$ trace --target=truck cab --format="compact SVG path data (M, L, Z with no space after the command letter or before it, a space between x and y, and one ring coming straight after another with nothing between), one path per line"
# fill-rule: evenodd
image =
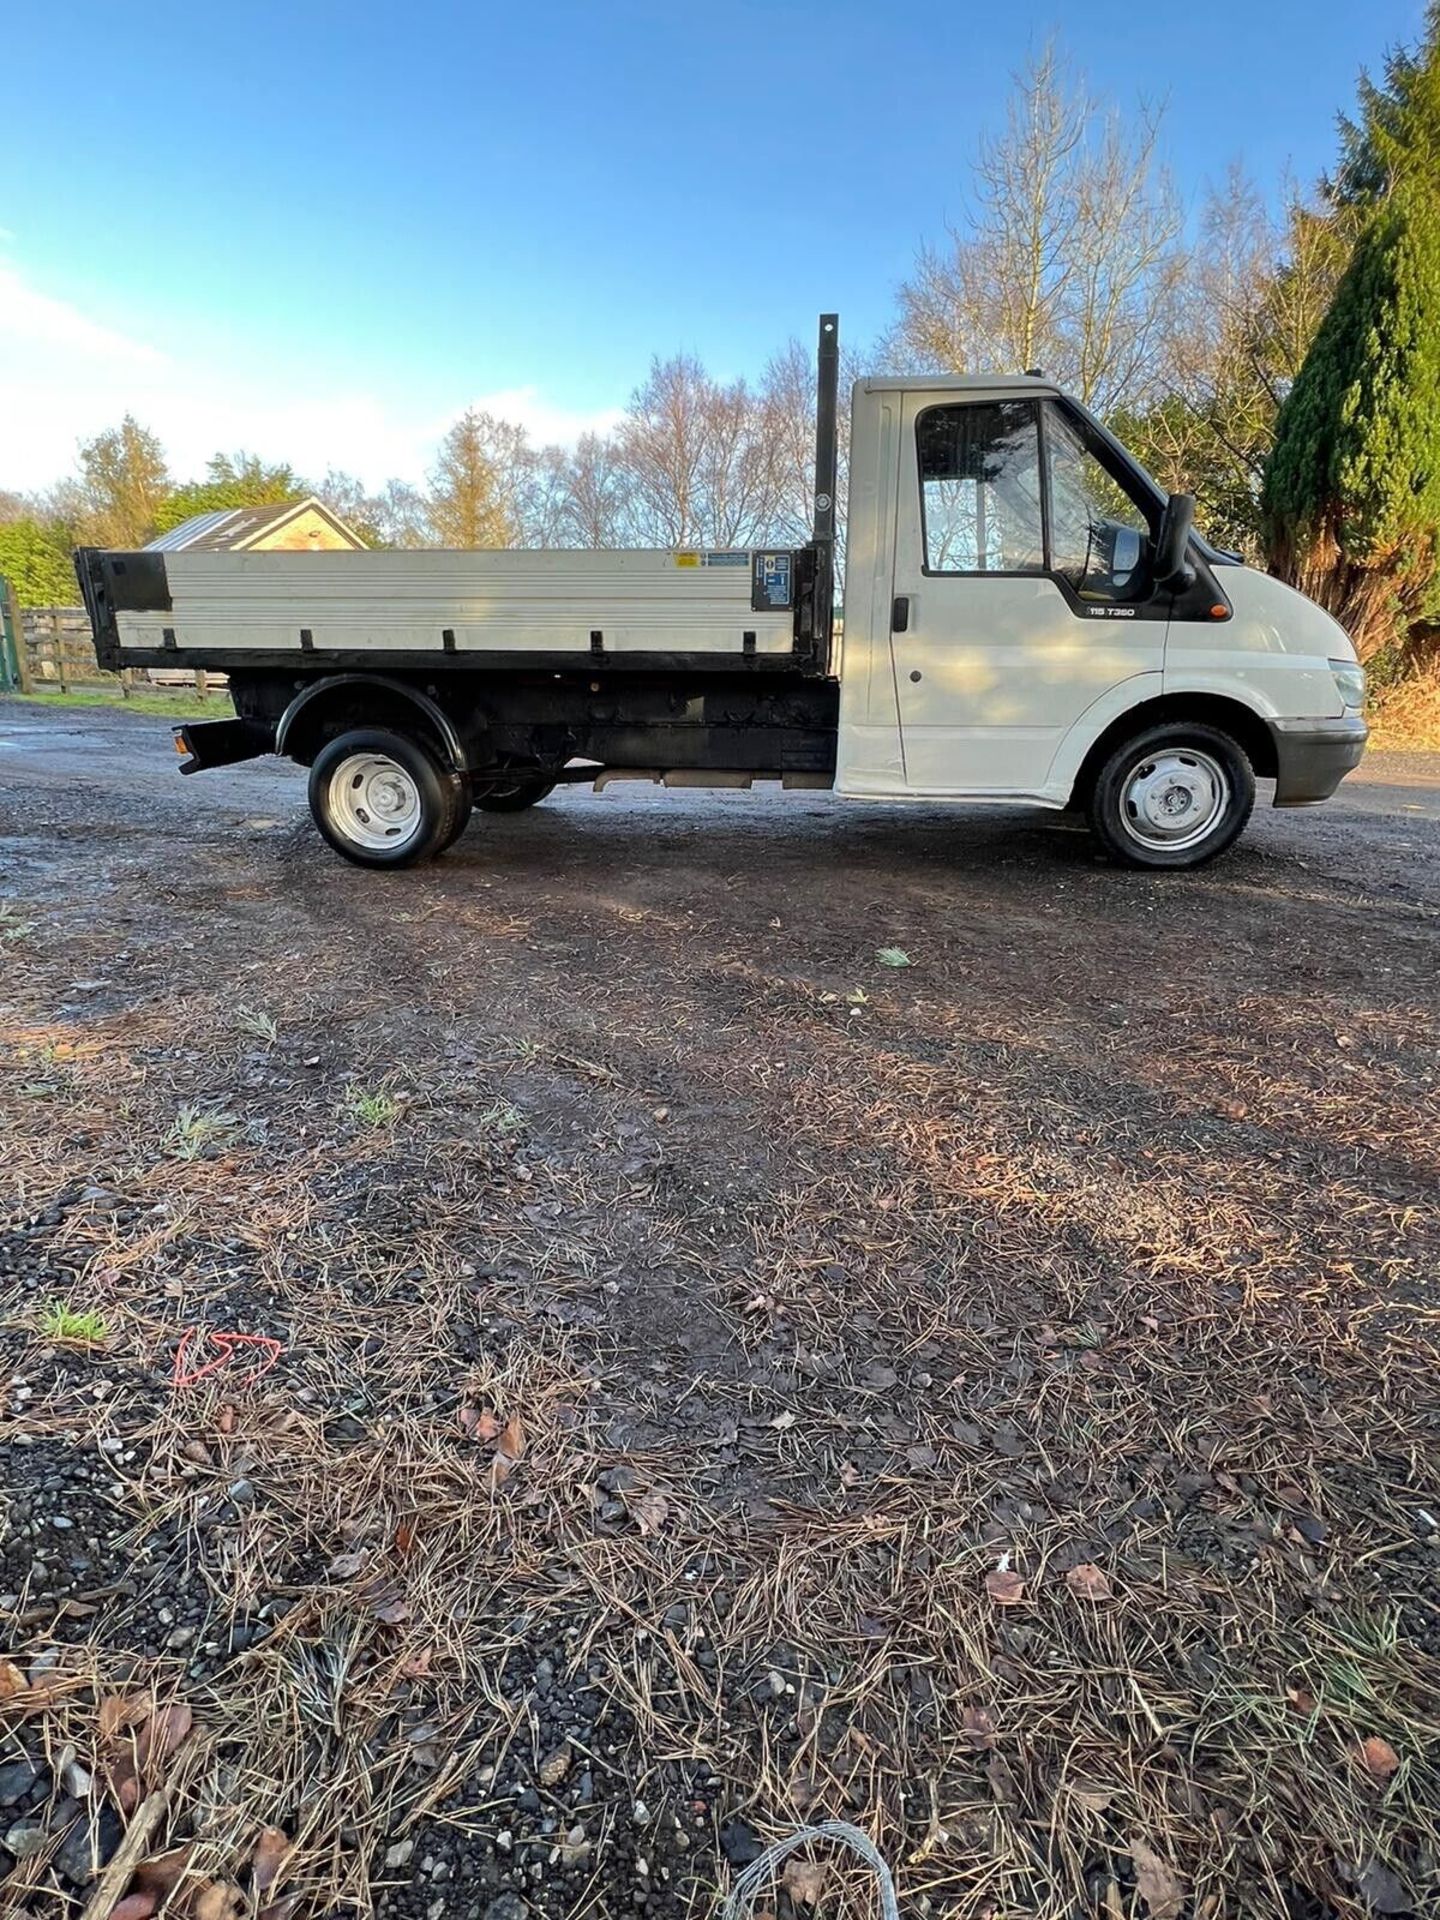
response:
M863 380L854 389L836 789L845 796L936 800L1003 799L1061 808L1085 804L1102 842L1129 865L1194 865L1243 830L1257 774L1275 778L1277 806L1325 799L1364 750L1363 677L1345 631L1304 596L1212 547L1192 529L1190 502L1166 494L1089 411L1043 376ZM1133 742L1127 767L1108 765Z

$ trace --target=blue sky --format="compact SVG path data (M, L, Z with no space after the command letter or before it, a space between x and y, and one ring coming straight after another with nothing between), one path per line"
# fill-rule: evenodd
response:
M1307 180L1332 160L1336 110L1351 103L1357 70L1420 29L1422 0L1209 0L1206 5L936 0L782 0L777 4L464 4L457 0L115 5L113 0L30 1L7 25L0 152L0 486L44 485L72 465L76 438L133 410L160 431L182 473L219 446L252 448L318 473L330 460L378 481L393 471L418 479L445 422L472 401L524 420L542 437L564 437L614 416L655 351L694 350L719 374L754 373L790 333L809 340L817 310L835 305L852 344L880 334L917 247L959 216L975 135L1002 110L1009 72L1053 30L1100 92L1166 101L1165 156L1189 205L1238 158L1267 190L1287 168Z

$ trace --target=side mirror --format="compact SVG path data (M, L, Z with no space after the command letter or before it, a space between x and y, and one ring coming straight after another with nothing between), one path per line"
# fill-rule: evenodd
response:
M1155 584L1160 590L1178 592L1193 584L1196 576L1186 557L1195 515L1195 501L1193 495L1176 493L1169 496L1162 515L1155 548Z

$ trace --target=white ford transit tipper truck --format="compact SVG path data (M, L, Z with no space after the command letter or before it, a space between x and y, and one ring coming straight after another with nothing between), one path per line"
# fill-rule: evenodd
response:
M1193 868L1231 845L1248 822L1258 777L1273 780L1277 807L1324 800L1365 747L1364 677L1345 631L1299 593L1212 547L1193 530L1193 500L1165 494L1089 411L1041 375L865 379L854 386L843 628L833 622L838 325L821 316L814 533L803 548L756 551L78 552L77 567L103 666L202 668L227 672L237 717L177 729L186 773L273 751L309 768L309 801L321 834L343 856L366 867L402 866L443 851L479 810L514 811L541 801L558 783L642 777L674 786L746 786L766 779L870 801L999 801L1084 810L1097 840L1114 860L1144 868Z

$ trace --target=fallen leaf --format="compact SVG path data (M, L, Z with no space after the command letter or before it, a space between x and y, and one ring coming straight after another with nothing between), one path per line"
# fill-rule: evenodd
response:
M410 1610L405 1600L399 1594L380 1598L373 1608L374 1618L381 1623L392 1626L400 1625L409 1618Z
M1139 1836L1131 1836L1127 1846L1136 1869L1137 1891L1146 1904L1152 1920L1177 1920L1184 1904L1184 1884L1165 1860Z
M219 1410L217 1421L218 1431L223 1435L228 1435L234 1431L237 1417L236 1409L232 1404L226 1403Z
M237 1920L244 1908L244 1898L239 1889L229 1882L209 1881L202 1884L189 1903L191 1920Z
M1098 1602L1112 1598L1112 1590L1108 1578L1100 1568L1092 1563L1082 1562L1069 1570L1065 1577L1067 1587L1078 1596L1089 1601Z
M252 1886L256 1892L265 1892L279 1879L281 1866L291 1851L291 1841L283 1830L275 1826L267 1826L261 1830L251 1856L251 1870Z
M972 1748L978 1751L988 1750L994 1748L996 1731L994 1722L987 1710L980 1706L968 1705L962 1710L962 1725L967 1739Z
M854 1488L862 1478L860 1470L852 1460L846 1459L840 1463L838 1474L841 1485L848 1490Z
M824 1863L791 1858L785 1865L781 1883L793 1902L798 1905L813 1906L818 1904L823 1894L825 1875Z
M542 1762L538 1771L538 1779L543 1787L552 1788L564 1780L570 1768L572 1757L572 1750L568 1742L563 1742Z
M798 1417L794 1412L786 1410L767 1423L771 1429L785 1431L796 1425Z
M916 1444L906 1448L906 1458L909 1465L917 1471L924 1471L935 1466L938 1461L938 1455L934 1449L924 1444Z
M497 1453L512 1462L518 1462L524 1455L526 1443L523 1427L517 1415L512 1415L498 1436L497 1443Z
M401 1521L397 1526L394 1538L394 1544L397 1552L403 1557L408 1556L414 1547L417 1531L416 1521L412 1518Z
M1102 1814L1107 1811L1113 1803L1114 1795L1113 1791L1107 1787L1083 1783L1070 1785L1071 1796L1082 1806L1093 1813Z
M128 1814L135 1811L140 1801L140 1784L133 1754L128 1750L119 1754L107 1767L107 1776L112 1794L122 1811Z
M410 1679L422 1679L430 1677L433 1654L433 1648L425 1647L405 1656L401 1661L399 1671L402 1677Z
M479 1442L494 1442L502 1433L502 1424L491 1410L464 1406L460 1411L459 1420L464 1431Z
M183 1703L174 1703L151 1714L138 1734L136 1744L136 1762L141 1773L153 1765L159 1766L179 1748L190 1734L194 1721L192 1710Z
M133 1885L136 1890L152 1895L156 1905L167 1898L186 1874L193 1852L193 1846L186 1845L168 1850L138 1863L134 1871Z
M1286 1688L1286 1698L1288 1703L1296 1712L1307 1715L1315 1711L1316 1705L1315 1697L1309 1689L1301 1686L1294 1686Z
M1363 1771L1380 1783L1387 1783L1400 1768L1400 1759L1394 1748L1387 1741L1377 1736L1369 1736L1358 1743L1353 1752L1354 1759Z
M110 1911L108 1920L148 1920L156 1911L158 1900L155 1895L141 1890L125 1895Z
M328 1576L338 1579L349 1579L358 1574L363 1568L368 1556L363 1549L348 1553L343 1553L335 1557L327 1567Z
M987 1574L985 1583L987 1591L994 1604L998 1606L1011 1606L1021 1604L1025 1596L1025 1582L1016 1572L998 1568Z
M29 1690L26 1676L19 1667L9 1660L0 1660L0 1702L12 1699Z
M664 1494L651 1489L629 1503L629 1511L638 1524L642 1536L654 1535L661 1531L670 1513L670 1502Z

